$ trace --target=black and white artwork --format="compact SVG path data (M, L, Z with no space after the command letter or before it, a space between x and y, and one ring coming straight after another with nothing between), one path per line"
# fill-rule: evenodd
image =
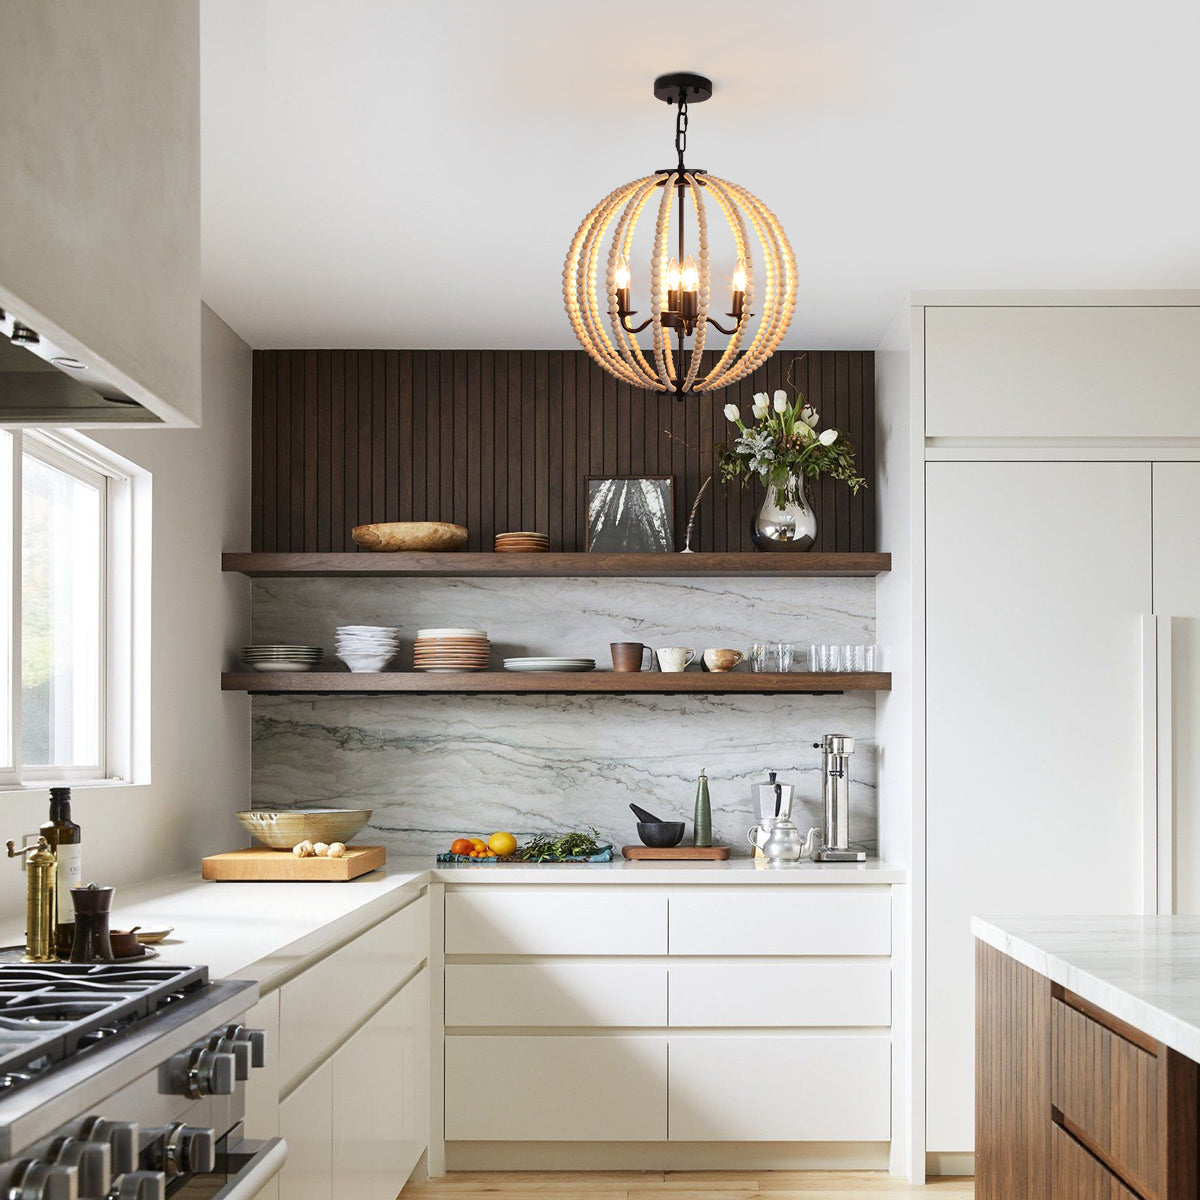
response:
M587 481L588 496L587 517L587 549L596 552L632 552L673 551L673 477L589 477Z

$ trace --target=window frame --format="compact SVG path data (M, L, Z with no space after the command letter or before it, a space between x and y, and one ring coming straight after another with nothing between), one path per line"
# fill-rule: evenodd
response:
M148 504L149 475L87 437L70 430L10 429L12 510L11 552L0 566L0 587L6 584L10 609L8 627L9 696L6 735L12 750L12 764L0 763L0 791L41 790L55 783L86 786L134 782L135 764L149 756L138 756L134 728L136 660L148 655L148 638L135 635L134 614L148 598L148 588L141 587L142 556L136 554L135 497L143 491ZM21 764L21 651L22 505L24 456L28 454L89 484L101 487L100 656L98 709L100 762L95 765L28 767Z

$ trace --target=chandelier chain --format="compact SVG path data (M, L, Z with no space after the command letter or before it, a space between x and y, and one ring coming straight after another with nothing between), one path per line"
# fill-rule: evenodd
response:
M684 170L684 156L687 144L688 112L688 105L685 97L681 95L678 105L676 123L675 146L678 157L678 170L682 174Z

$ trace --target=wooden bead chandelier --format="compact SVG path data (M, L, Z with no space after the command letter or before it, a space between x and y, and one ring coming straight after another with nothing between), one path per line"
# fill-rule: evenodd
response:
M614 190L585 217L571 244L563 270L563 295L568 316L581 345L607 372L637 387L683 395L727 386L757 369L778 347L794 314L797 269L794 255L776 216L741 186L684 166L689 103L703 102L712 95L712 82L701 75L677 73L658 77L653 88L656 98L677 106L676 133L677 167L658 171ZM730 329L711 317L709 227L706 197L714 203L731 232L738 259L731 278ZM639 325L631 325L629 257L637 221L654 197L657 214L649 276L650 317ZM700 375L708 325L729 339L713 368ZM761 319L755 335L743 351L757 294L753 247L756 243L762 265ZM687 253L685 221L689 206L695 226L696 254ZM649 359L635 337L650 326L654 343ZM598 295L597 278L605 250L604 291ZM674 208L676 255L669 253Z

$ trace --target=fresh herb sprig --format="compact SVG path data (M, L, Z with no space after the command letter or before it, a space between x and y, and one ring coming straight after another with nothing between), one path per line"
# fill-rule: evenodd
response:
M515 857L523 861L542 862L560 859L590 857L600 853L599 831L594 827L590 827L590 833L573 832L562 835L542 834L535 835L516 851Z

